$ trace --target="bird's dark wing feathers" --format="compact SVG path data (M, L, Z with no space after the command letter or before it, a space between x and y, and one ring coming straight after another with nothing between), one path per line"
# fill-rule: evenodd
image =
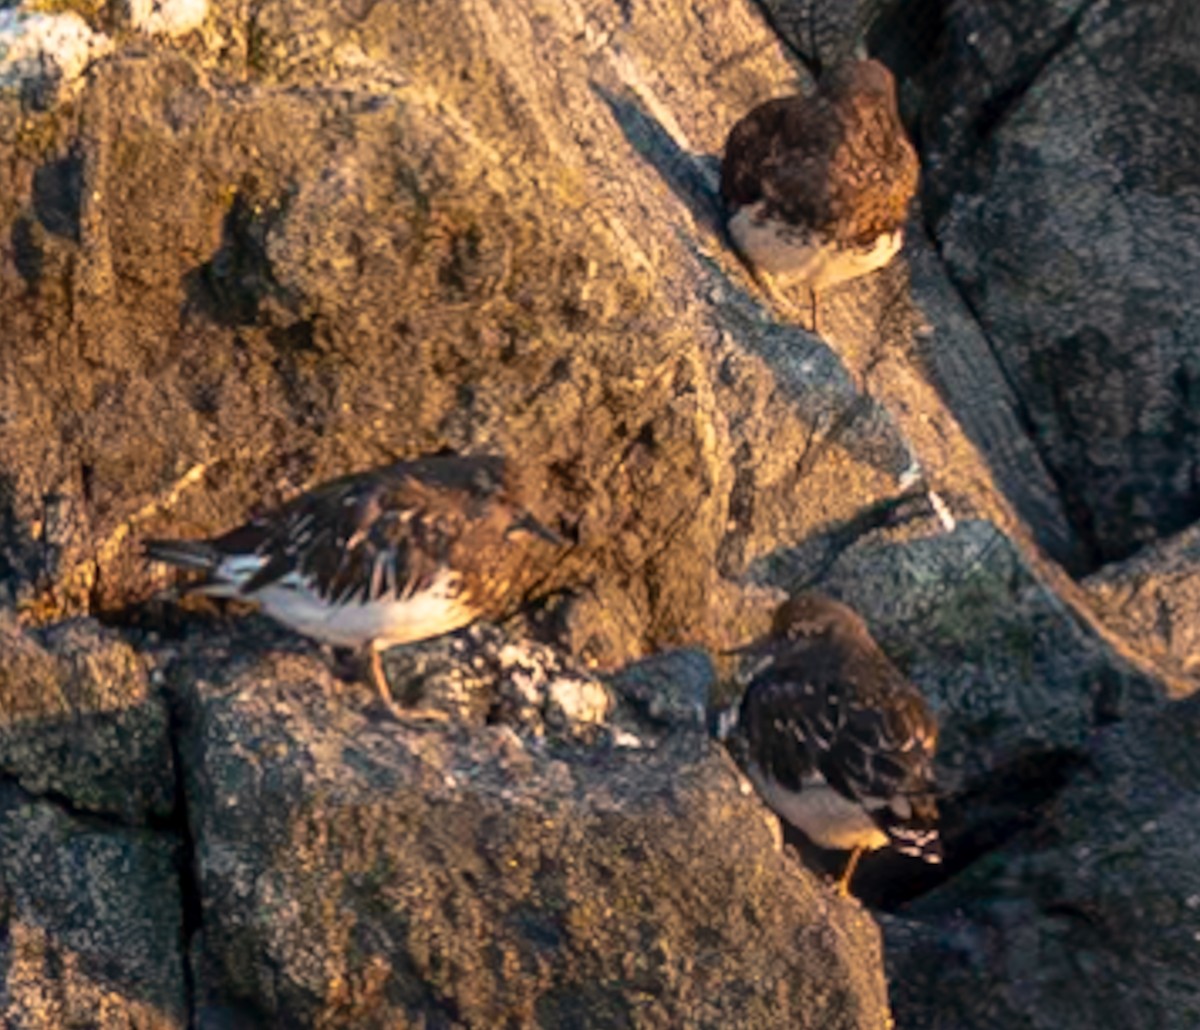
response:
M821 764L821 771L830 785L846 796L867 804L927 790L933 781L931 756L917 733L917 727L909 725L910 720L873 706L860 706L851 702L845 705L841 733Z
M799 791L805 778L818 771L833 789L866 807L889 834L906 819L888 806L894 798L908 799L912 809L932 807L933 776L929 717L918 699L903 696L886 705L860 703L844 668L823 668L818 660L795 665L773 665L756 675L745 694L741 719L758 763L783 787Z
M218 543L229 551L251 542L253 552L268 558L262 568L241 587L248 595L296 571L313 586L321 598L336 603L372 600L386 596L400 600L428 587L445 564L451 547L463 531L462 519L445 507L427 503L430 495L412 478L355 477L331 483L294 501L274 514L246 525Z
M791 672L771 665L753 679L743 698L739 723L744 728L752 754L765 772L787 789L800 791L804 781L816 771L821 757L833 744L839 731L840 707L830 704L827 694L818 681L798 681Z

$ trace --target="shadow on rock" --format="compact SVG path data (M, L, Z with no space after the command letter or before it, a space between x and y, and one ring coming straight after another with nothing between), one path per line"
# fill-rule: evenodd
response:
M723 209L717 190L719 158L687 152L638 97L628 90L617 93L597 83L592 83L591 89L606 104L628 142L657 172L688 209L697 223L728 243Z

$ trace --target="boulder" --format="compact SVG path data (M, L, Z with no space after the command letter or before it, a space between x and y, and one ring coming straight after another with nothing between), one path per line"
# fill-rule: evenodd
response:
M531 571L546 587L583 587L595 602L576 628L596 660L612 666L668 643L725 643L744 635L761 608L743 603L737 573L757 550L822 529L899 490L914 455L887 410L861 393L832 349L767 312L719 234L710 162L736 116L788 74L748 6L709 4L704 40L687 31L690 15L645 10L627 25L608 7L534 15L523 6L420 11L379 4L363 10L298 3L260 5L248 53L130 45L93 69L77 105L50 118L0 118L0 137L17 155L0 173L0 221L13 227L0 254L0 331L13 347L0 375L0 445L7 456L0 493L0 574L16 604L49 617L82 610L118 611L159 589L136 553L139 536L219 531L325 477L441 448L501 451L522 468L535 506L579 540L570 562ZM217 4L208 26L234 49L245 22ZM49 540L48 498L76 514L64 542Z
M90 63L101 57L111 49L112 43L103 33L95 32L80 15L69 10L58 13L47 13L21 6L7 6L0 10L0 98L7 103L14 102L33 109L47 110L71 95Z
M1108 566L1083 581L1089 598L1100 618L1123 637L1139 641L1143 649L1163 667L1176 673L1179 678L1175 685L1176 694L1188 693L1200 685L1200 528L1195 527L1145 549L1126 561Z
M940 253L1021 401L1025 424L1060 492L1069 520L1089 553L1089 567L1128 556L1143 545L1187 527L1200 515L1197 300L1189 285L1200 259L1196 140L1200 138L1200 95L1192 86L1200 69L1200 23L1189 4L1163 2L1062 5L1048 17L1024 4L963 4L960 17L977 20L950 35L949 61L988 66L995 49L996 76L984 72L996 92L989 98L968 90L980 139L946 169L928 169L934 192L945 191L929 215ZM1039 34L1000 33L996 21L1037 21ZM958 79L943 77L943 91L958 93Z
M1105 731L1090 750L1089 761L1035 827L885 924L892 998L898 1025L915 1028L943 1026L1061 1028L1188 1028L1200 1021L1200 869L1194 860L1200 814L1200 768L1194 741L1200 729L1200 700L1191 698L1173 703L1160 712Z
M25 630L0 610L0 771L33 795L55 798L72 809L106 815L130 824L154 824L169 819L175 805L175 776L166 703L151 681L144 661L127 642L89 619L74 619L37 632Z
M201 1011L240 1011L257 1024L598 1027L633 1025L764 1027L883 1027L889 1022L875 926L855 901L842 901L780 848L773 818L744 787L731 762L695 723L637 734L604 730L589 740L553 728L557 723L554 676L539 681L526 663L526 720L519 732L499 716L469 731L456 723L411 727L371 718L366 688L341 686L308 654L257 651L242 637L217 646L212 639L181 651L171 674L185 694L186 788L202 908L196 993ZM464 641L463 666L496 663L511 644L480 638ZM529 732L539 710L548 716L541 733Z
M0 991L0 1020L7 1026L32 1026L54 1029L83 1026L112 1026L164 1030L189 1027L189 996L184 954L184 908L180 877L181 837L172 834L125 827L39 800L10 782L0 784Z

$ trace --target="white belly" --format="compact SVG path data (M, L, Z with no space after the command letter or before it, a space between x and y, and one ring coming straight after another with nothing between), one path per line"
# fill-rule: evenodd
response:
M317 640L337 646L359 647L371 642L379 648L435 637L462 627L472 621L476 613L459 598L452 598L449 577L438 577L429 589L402 600L375 601L365 604L356 600L337 606L328 605L303 584L291 585L275 584L255 593L254 599L260 602L265 613L293 630Z
M802 229L782 226L777 221L764 221L761 216L761 203L740 208L729 222L729 231L736 244L758 269L783 279L802 282L816 290L860 277L885 266L899 250L903 241L903 229L877 238L873 246L863 249L841 248L825 238Z
M888 838L862 806L849 800L834 790L818 774L799 792L787 790L751 763L747 771L761 797L776 814L802 832L817 846L832 850L877 849L888 845Z

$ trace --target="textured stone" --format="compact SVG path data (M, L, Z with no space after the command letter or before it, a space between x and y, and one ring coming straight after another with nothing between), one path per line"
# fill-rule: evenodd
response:
M1196 190L1200 128L1200 20L1188 14L1189 4L1158 2L1077 5L1032 76L998 97L987 134L969 160L974 179L951 195L933 226L941 253L1023 403L1026 425L1060 490L1067 513L1095 564L1124 557L1160 536L1179 531L1200 516L1199 309L1190 283L1200 262L1200 193ZM980 46L993 37L984 30L974 37Z
M618 736L588 744L557 735L540 738L498 721L470 732L441 726L418 730L363 718L364 688L340 689L320 666L302 655L255 654L243 645L215 651L211 644L181 654L175 676L188 683L187 782L203 908L198 985L200 1006L213 1011L250 1003L259 1024L348 1026L370 1025L600 1027L635 1024L749 1027L884 1027L888 1018L874 925L857 904L843 901L778 848L773 822L702 729L682 728L655 746L622 746Z
M1057 1028L1189 1028L1200 1018L1200 868L1193 859L1200 845L1200 766L1194 741L1200 731L1200 699L1177 701L1156 715L1109 730L1098 739L1085 768L1055 802L1040 824L905 912L905 919L886 923L892 996L898 1025L915 1028L951 1026Z
M168 714L162 698L151 684L143 661L125 641L88 619L71 620L40 632L23 631L0 609L0 772L36 795L53 794L77 808L110 815L135 824L167 817L174 806L174 771L168 735Z
M1177 536L1148 548L1124 562L1111 565L1083 581L1088 595L1101 619L1125 638L1139 641L1142 648L1164 666L1177 672L1182 680L1200 686L1200 527L1193 527Z
M122 828L66 814L54 805L39 801L8 783L0 786L0 1020L5 1026L56 1029L85 1026L142 1028L151 1030L188 1026L182 945L183 908L177 869L180 842L171 835Z
M79 15L69 11L58 14L40 13L34 10L7 7L0 10L0 98L14 95L22 102L36 108L50 107L69 92L89 64L111 49L111 42L102 34L93 32Z
M208 0L121 0L121 14L132 28L153 35L182 36L200 27L208 15Z

